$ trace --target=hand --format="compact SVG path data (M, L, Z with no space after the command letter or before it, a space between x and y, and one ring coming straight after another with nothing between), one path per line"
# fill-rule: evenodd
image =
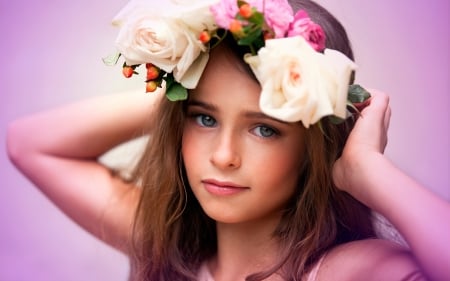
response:
M387 143L387 133L391 114L391 110L389 106L389 97L385 94L376 90L370 90L371 98L362 104L356 105L361 112L359 117L346 143L341 157L335 163L333 169L333 179L337 187L352 194L356 199L364 198L360 193L366 179L364 175L371 169L371 158L382 156Z
M448 248L450 244L450 204L434 194L411 177L404 173L383 155L387 140L387 133L391 112L389 105L389 99L386 95L371 89L372 96L362 110L361 114L349 136L342 155L335 163L333 169L333 180L338 188L350 194L356 199L388 219L406 240L415 258L421 267L429 276L431 280L447 280L450 275L449 265L450 259L450 252Z

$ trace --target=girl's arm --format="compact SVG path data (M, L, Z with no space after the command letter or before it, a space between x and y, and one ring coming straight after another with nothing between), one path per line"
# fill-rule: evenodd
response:
M98 162L99 156L121 143L142 135L146 123L150 121L160 94L149 95L142 92L113 95L98 97L20 119L9 125L7 139L7 146L9 157L19 170L35 184L42 192L66 214L89 232L116 248L126 252L135 208L139 194L139 189L125 182L106 167Z
M415 258L428 276L435 280L446 280L450 275L450 204L425 188L413 179L404 173L383 155L384 150L387 140L387 132L390 116L389 100L386 95L375 92L368 105L362 112L348 140L342 156L336 163L334 167L334 179L337 186L348 192L357 199L387 218L403 236L408 243Z

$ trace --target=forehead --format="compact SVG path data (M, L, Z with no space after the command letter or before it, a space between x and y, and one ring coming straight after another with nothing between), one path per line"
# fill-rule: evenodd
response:
M229 97L233 96L236 101L242 103L249 103L258 105L261 88L258 82L247 68L243 60L237 57L231 50L226 47L218 46L211 51L210 58L196 89L191 91L190 97L196 99L217 100L222 95Z

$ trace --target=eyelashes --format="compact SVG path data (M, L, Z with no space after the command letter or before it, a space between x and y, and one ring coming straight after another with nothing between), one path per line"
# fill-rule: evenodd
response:
M193 114L193 116L192 116L197 124L203 127L214 127L217 125L217 121L211 116L206 114L202 114L198 113L200 114Z
M258 137L265 139L274 138L280 135L280 131L273 127L267 124L261 123L252 125L249 131L252 134ZM188 118L194 121L196 125L206 128L214 128L219 125L217 120L212 116L208 114L195 112L188 113Z
M254 133L256 135L263 138L267 138L274 137L279 135L279 132L273 128L269 126L262 124L260 125L259 125L252 130Z

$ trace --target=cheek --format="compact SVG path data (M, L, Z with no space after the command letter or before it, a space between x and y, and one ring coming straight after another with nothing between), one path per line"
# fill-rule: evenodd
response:
M191 155L194 154L193 150L196 150L192 147L192 143L193 144L191 135L189 134L189 130L188 130L185 128L183 132L182 141L182 145L181 150L184 163L185 161L185 166L187 166L186 163L191 161Z
M192 169L201 162L199 158L203 154L201 149L205 147L201 144L201 141L198 136L196 137L194 133L189 128L189 126L186 126L183 132L181 152L182 154L184 164L189 177L191 168Z
M261 169L253 172L258 176L254 177L253 185L260 188L255 189L257 196L257 201L264 202L266 210L279 210L285 208L288 203L296 194L303 161L302 154L293 154L299 151L291 151L292 153L281 152L275 155L271 155L272 159L268 160L266 159L258 165Z
M303 144L300 140L300 142L286 144L266 158L265 161L269 163L267 169L267 174L271 174L274 176L274 180L278 179L282 182L283 186L288 186L292 187L297 185L299 178L305 159L305 149Z
M286 144L282 144L275 148L269 149L260 149L258 152L254 151L250 156L252 159L251 164L256 171L253 173L260 175L262 180L269 184L265 186L274 186L278 188L280 186L296 186L304 161L304 150L302 146L290 146Z
M303 160L303 156L299 154L295 154L295 151L290 154L279 154L269 160L266 169L267 175L273 175L273 179L275 180L277 179L285 183L292 183L296 184L302 166ZM267 158L265 161L267 162Z

